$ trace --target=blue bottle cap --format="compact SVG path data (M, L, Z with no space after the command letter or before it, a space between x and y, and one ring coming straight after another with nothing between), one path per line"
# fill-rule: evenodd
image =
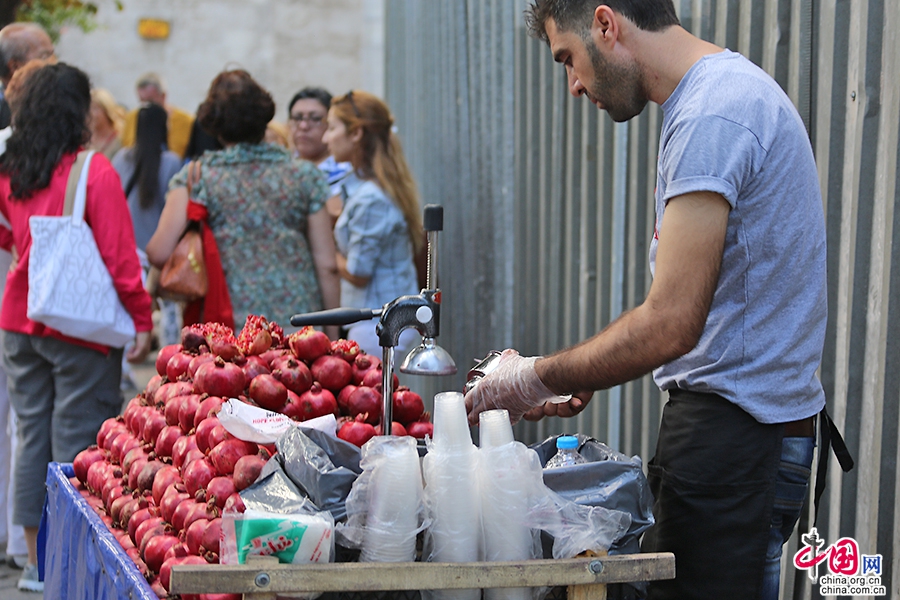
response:
M576 436L559 436L556 441L556 447L559 449L573 449L577 448L578 444L578 440Z

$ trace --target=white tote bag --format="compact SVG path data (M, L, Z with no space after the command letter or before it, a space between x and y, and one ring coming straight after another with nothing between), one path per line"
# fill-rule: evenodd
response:
M88 172L93 151L80 153L70 173L63 216L31 216L29 220L32 242L30 253L28 279L27 316L68 336L113 347L122 347L135 337L134 322L119 299L108 270L100 255L92 231L83 219L85 209ZM79 175L78 167L82 159L84 163Z

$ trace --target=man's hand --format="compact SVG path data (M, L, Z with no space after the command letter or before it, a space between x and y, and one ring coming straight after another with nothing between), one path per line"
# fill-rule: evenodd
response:
M478 424L478 415L485 410L498 409L507 409L512 424L518 422L524 414L552 399L560 398L545 386L535 372L534 364L540 357L522 357L514 349L503 350L497 368L482 379L466 396L466 407L470 425Z
M150 351L151 343L151 332L147 331L148 332L138 332L136 335L134 344L126 354L126 361L133 363L139 363L143 361Z
M555 403L547 402L530 410L523 415L523 419L530 421L538 421L545 417L552 416L567 418L575 416L584 410L592 398L593 392L580 392L576 394L573 394L573 398L567 402L561 403Z

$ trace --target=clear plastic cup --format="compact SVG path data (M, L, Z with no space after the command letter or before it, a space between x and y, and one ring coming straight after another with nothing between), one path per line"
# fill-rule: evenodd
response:
M434 429L434 434L433 438L435 447L445 449L463 449L473 445L467 419L463 394L459 392L442 392L435 395L434 400L434 413L433 417Z
M413 443L394 447L386 447L384 457L372 473L369 494L369 509L366 520L366 527L360 560L366 562L397 562L414 560L419 507L422 496L422 479L418 454Z
M510 423L508 411L504 409L494 409L480 413L479 420L480 447L484 448L491 447L500 446L514 441L514 437L512 427Z

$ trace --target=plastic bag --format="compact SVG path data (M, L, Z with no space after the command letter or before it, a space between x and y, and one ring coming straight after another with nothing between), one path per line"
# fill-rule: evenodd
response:
M353 483L361 472L359 448L355 446L321 431L300 427L287 429L276 442L277 457L286 474L302 493L311 499L316 506L331 513L335 521L343 521L346 516L345 503Z
M331 414L305 421L301 424L282 414L256 407L235 399L230 399L224 402L218 416L220 422L229 433L240 439L261 444L269 444L273 443L290 428L297 427L320 430L334 437L336 430L336 418Z
M653 497L643 471L641 459L637 456L629 457L614 450L596 439L577 433L579 443L578 451L588 460L587 464L543 471L543 481L548 487L567 499L579 504L623 511L631 516L631 523L626 533L609 548L609 554L640 552L640 536L655 523L652 511ZM543 465L556 451L556 435L532 447Z
M362 473L353 484L346 502L347 519L345 524L338 524L336 531L340 544L347 547L361 549L360 562L402 562L415 560L417 534L428 525L425 515L421 469L415 440L409 437L377 436L362 446L360 465Z

